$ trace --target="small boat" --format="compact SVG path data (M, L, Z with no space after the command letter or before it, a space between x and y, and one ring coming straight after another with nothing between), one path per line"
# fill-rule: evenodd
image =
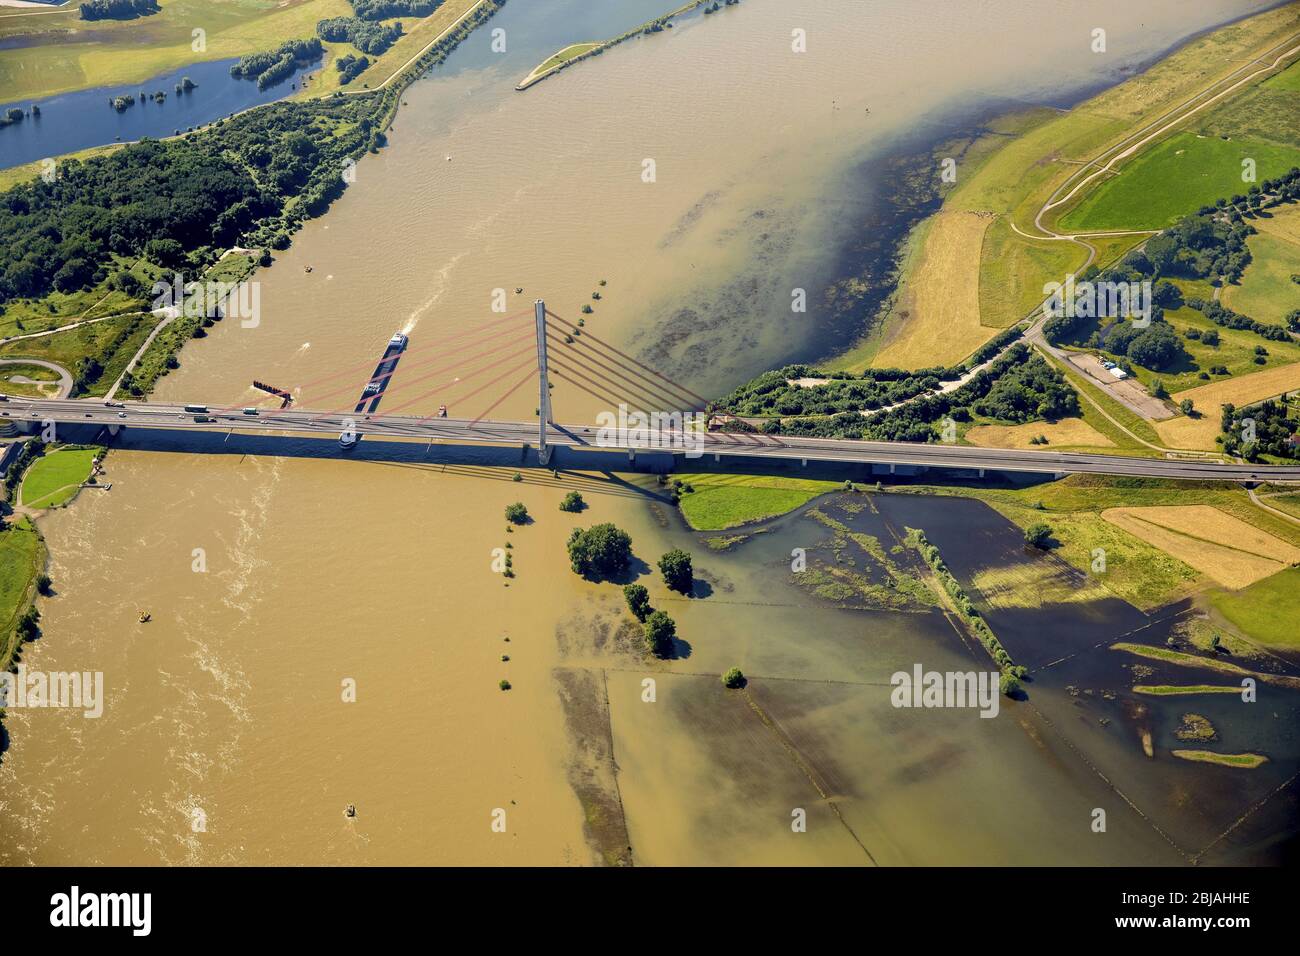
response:
M311 273L313 271L313 267L309 265L308 264L305 268L305 272L307 273Z
M345 811L345 816L349 818L356 818L356 809L355 805L350 803L346 806Z
M146 611L140 611L138 618L139 623L148 623L151 619L151 614Z

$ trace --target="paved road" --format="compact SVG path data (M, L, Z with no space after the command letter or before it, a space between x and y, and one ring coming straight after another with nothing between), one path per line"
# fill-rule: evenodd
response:
M13 359L0 359L0 367L7 366L14 366L33 365L45 368L58 374L59 380L58 399L66 399L71 392L74 382L72 377L68 370L57 364L43 360L24 358L17 358ZM5 410L0 405L0 411Z
M875 442L714 433L705 435L668 432L665 437L677 444L675 451L691 450L698 457L787 460L990 470L1060 475L1080 473L1201 480L1268 481L1300 481L1300 466L1273 466L1047 451L1032 451L935 444ZM519 446L539 440L536 422L482 421L391 415L358 416L349 413L312 411L293 407L248 415L238 408L212 406L207 413L186 412L183 405L155 403L106 404L100 401L44 400L11 397L0 406L6 416L18 421L141 427L204 431L243 431L315 435L331 439L352 428L366 436L431 441ZM547 430L550 445L628 451L627 443L602 443L595 425L556 425Z

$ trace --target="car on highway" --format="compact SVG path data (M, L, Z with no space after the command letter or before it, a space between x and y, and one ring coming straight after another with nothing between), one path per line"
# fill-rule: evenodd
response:
M120 411L116 414L118 418L123 419L127 418L127 413L124 411Z
M365 387L363 391L363 396L370 396L378 393L380 388L380 383L376 381L370 381Z

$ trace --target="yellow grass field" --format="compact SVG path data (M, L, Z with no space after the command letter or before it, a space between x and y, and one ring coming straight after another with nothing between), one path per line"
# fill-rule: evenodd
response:
M1293 363L1253 374L1227 379L1175 393L1172 397L1175 404L1187 398L1192 399L1197 410L1202 413L1200 418L1179 417L1152 423L1165 446L1176 448L1214 450L1216 446L1214 440L1220 431L1220 409L1223 404L1231 403L1239 407L1257 402L1300 388L1300 363Z
M1271 216L1257 218L1251 222L1261 233L1269 234L1296 244L1300 246L1300 205L1289 205L1271 211Z
M998 330L981 325L979 305L979 266L984 232L993 218L979 212L949 212L937 213L926 235L917 268L907 282L903 300L908 317L874 359L875 366L911 369L959 362L993 336Z
M1038 422L1012 426L996 425L979 425L967 430L965 439L976 446L1010 449L1033 449L1041 446L1031 445L1030 440L1041 435L1048 438L1050 447L1085 447L1092 448L1115 447L1114 442L1098 431L1081 418L1068 418L1052 423Z
M1244 588L1300 560L1300 549L1218 509L1208 505L1111 508L1100 513L1104 519L1182 561L1222 586L1234 589Z

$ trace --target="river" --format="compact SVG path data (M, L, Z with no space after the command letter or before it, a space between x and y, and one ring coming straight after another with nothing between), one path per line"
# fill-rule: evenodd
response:
M15 863L579 864L617 857L624 834L642 863L1177 862L1164 839L1118 809L1110 840L1091 839L1085 816L1109 791L1023 708L989 721L945 711L910 723L887 704L888 674L900 666L969 667L974 659L936 614L851 611L818 605L786 580L789 549L812 534L801 517L727 555L710 553L663 502L652 476L513 470L494 454L443 465L421 455L390 463L260 453L257 442L140 451L128 439L107 460L111 487L43 520L57 595L43 603L43 637L24 654L29 668L104 671L108 701L98 721L59 711L10 712L11 745L0 767L0 861ZM610 36L666 8L667 2L513 2L404 97L387 149L362 161L345 196L260 274L262 318L256 329L225 321L186 348L158 398L248 403L253 378L292 388L354 365L360 381L395 328L410 332L413 353L491 320L495 289L524 310L537 295L570 320L601 290L587 328L709 395L770 367L849 344L819 309L791 314L791 289L824 289L848 238L869 227L889 187L875 161L917 138L937 140L1000 103L1062 103L1123 76L1192 33L1268 4L1182 0L951 4L920 0L754 0L629 43L516 94L514 84L565 43ZM568 571L563 545L571 527L608 520L628 530L644 562L675 546L691 547L711 595L674 601L647 575L653 598L671 610L690 656L654 665L629 648L618 589L584 582ZM754 674L753 700L828 777L820 795L783 744L715 676L734 663ZM475 415L492 397L431 394L398 373L384 403ZM598 402L560 383L553 394L558 419L590 420ZM492 414L527 419L537 396L523 388ZM507 535L502 509L519 499L536 520ZM492 550L512 541L515 579L491 571ZM560 513L559 498L577 488L590 504L581 516ZM1090 30L1106 26L1110 53L1090 52ZM792 834L791 811L808 810L808 833ZM657 702L641 701L646 676L657 679ZM506 53L489 47L492 29L505 30ZM806 31L807 53L790 49L794 30Z

